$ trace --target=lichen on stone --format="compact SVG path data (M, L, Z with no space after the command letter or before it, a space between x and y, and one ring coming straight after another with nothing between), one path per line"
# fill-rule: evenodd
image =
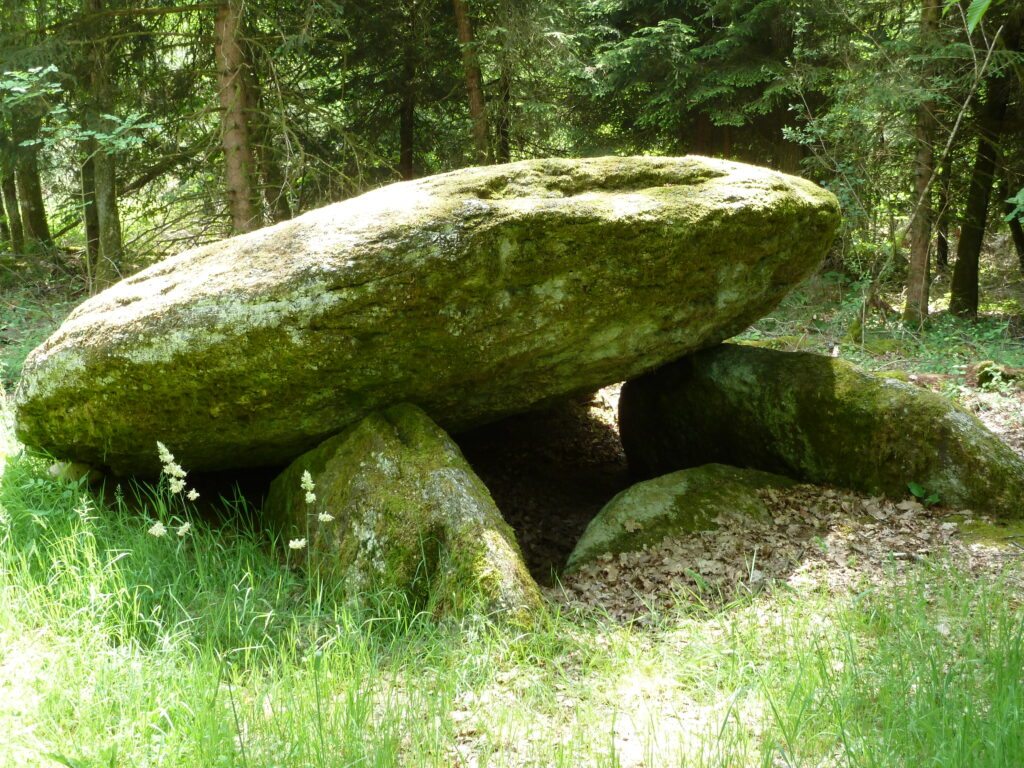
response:
M27 444L58 456L130 473L157 472L150 447L157 438L175 443L181 460L195 471L282 464L372 412L399 402L415 402L446 429L458 430L492 421L565 395L624 380L737 333L771 309L820 262L838 225L836 198L809 182L760 168L705 158L636 157L533 161L460 171L390 186L277 225L181 254L123 281L84 303L27 361L16 398L17 435Z

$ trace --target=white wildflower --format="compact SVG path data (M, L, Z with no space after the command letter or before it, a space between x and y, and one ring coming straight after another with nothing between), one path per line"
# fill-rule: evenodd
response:
M331 522L335 519L334 516L326 512L323 512L318 515L318 521L325 523Z
M167 534L167 530L163 523L158 521L148 529L148 534L157 537L162 537Z
M186 477L186 473L180 465L174 462L170 462L163 467L163 472L171 478L179 479L183 479Z
M177 494L183 491L185 484L183 479L176 478L172 478L169 482L169 489L172 494Z
M300 539L294 539L290 540L288 545L290 549L295 550L301 550L305 548L307 543L306 538Z
M194 489L190 489L186 495L189 501L196 501L199 497L200 494Z
M164 444L158 440L157 443L158 455L161 463L165 465L170 464L174 462L174 457Z
M186 521L181 526L177 528L177 537L181 538L187 535L190 531L191 527L191 523Z
M307 504L311 504L315 503L316 499L316 494L308 490L305 495L305 500Z
M311 492L315 489L315 485L313 481L310 473L308 470L304 470L301 477L301 486L306 492Z

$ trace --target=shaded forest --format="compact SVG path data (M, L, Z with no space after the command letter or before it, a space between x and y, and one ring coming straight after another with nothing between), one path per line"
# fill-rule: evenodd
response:
M1024 188L1023 7L1016 2L850 2L846 0L577 0L555 4L526 0L414 0L394 4L252 0L177 4L131 3L114 0L4 0L0 44L0 167L3 207L0 240L5 280L19 280L41 268L69 275L90 292L173 252L276 222L386 183L473 165L548 156L697 153L766 165L810 177L839 195L846 223L831 266L864 284L867 305L881 281L905 287L904 319L917 324L928 314L931 274L951 270L951 311L977 315L979 266L985 232L1009 234L1024 267Z

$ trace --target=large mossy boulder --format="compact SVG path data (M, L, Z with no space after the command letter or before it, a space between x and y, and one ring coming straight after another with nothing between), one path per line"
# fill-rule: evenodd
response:
M721 516L739 516L762 520L769 518L769 510L759 493L765 490L790 488L796 483L791 479L764 472L716 464L681 470L636 484L616 495L591 521L569 557L567 570L571 572L603 555L637 551L659 543L666 538L714 529Z
M789 289L819 265L840 220L835 197L809 182L758 167L704 158L614 158L542 160L464 170L383 188L258 231L183 253L124 280L80 306L27 360L16 396L17 433L24 444L120 472L156 472L153 444L162 440L189 470L284 464L366 414L399 402L415 402L447 430L458 430L630 377L735 334L774 307Z
M344 601L370 608L375 600L398 601L414 610L430 609L438 613L486 612L525 622L540 604L539 590L528 572L515 539L481 480L475 475L452 440L417 407L402 404L368 416L295 460L271 485L263 515L290 541L306 543L292 555L305 561ZM302 480L307 471L313 482L311 504Z
M716 461L778 473L814 483L828 484L895 497L906 496L911 482L939 496L941 503L1007 517L1024 517L1024 462L974 417L942 396L899 381L869 375L842 361L810 353L788 352L727 344L688 357L624 385L620 401L620 430L630 466L645 477Z

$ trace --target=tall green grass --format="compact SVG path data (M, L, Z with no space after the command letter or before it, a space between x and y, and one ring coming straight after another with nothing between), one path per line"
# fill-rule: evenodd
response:
M40 460L13 454L0 477L0 765L7 766L656 766L1020 766L1024 735L1020 600L999 578L975 578L941 561L853 594L784 586L714 610L680 595L677 606L641 626L616 624L597 613L551 609L530 633L480 619L445 620L404 610L362 615L328 603L287 560L279 542L246 523L210 525L158 488L99 499L84 486L53 480ZM169 530L160 538L146 532L159 518ZM180 539L175 529L187 520L192 528Z

